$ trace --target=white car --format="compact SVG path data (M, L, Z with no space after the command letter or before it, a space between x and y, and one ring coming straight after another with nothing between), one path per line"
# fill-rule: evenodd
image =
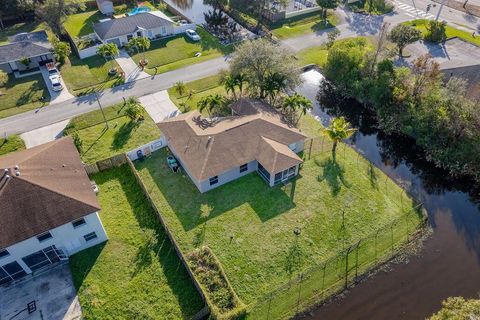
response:
M186 34L191 40L196 41L200 41L201 39L201 37L196 33L197 32L191 29L187 29L185 33L186 33Z
M50 75L49 78L51 82L52 87L54 91L60 91L64 88L63 87L60 80L60 76L58 75Z

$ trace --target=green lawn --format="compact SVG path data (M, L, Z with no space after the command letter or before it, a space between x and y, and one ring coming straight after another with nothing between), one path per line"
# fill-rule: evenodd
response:
M452 37L457 37L470 43L480 46L480 37L476 36L477 37L472 37L472 33L457 29L447 24L446 29L446 33L447 39L454 38ZM406 24L414 26L421 31L424 36L426 35L427 31L426 26L429 20L421 19L410 21L404 23Z
M399 187L378 170L374 169L353 150L342 145L338 152L337 161L333 161L328 150L305 161L299 177L288 185L270 188L255 172L204 194L199 192L187 176L172 174L165 163L166 151L159 151L143 163L136 163L136 167L159 209L182 249L187 253L205 244L211 248L220 261L230 282L241 300L251 306L261 297L290 280L292 276L289 272L290 255L295 239L293 231L296 227L301 228L301 235L298 239L298 247L302 250L297 271L302 271L326 259L395 220L414 207L413 201L404 194ZM320 124L303 119L302 123L312 134L318 132ZM415 214L411 215L412 231L419 222L421 218ZM378 254L383 256L391 252L387 249ZM405 240L395 236L396 243ZM390 237L378 241L390 242ZM342 222L342 211L346 212ZM369 262L375 262L372 255Z
M189 319L204 306L192 282L179 260L157 217L144 196L128 166L124 166L91 176L100 188L99 201L102 208L99 214L109 238L107 242L78 253L69 259L74 283L77 289L84 319Z
M377 4L376 5L375 1L370 1L361 0L353 3L348 4L349 9L354 12L359 13L366 13L372 15L380 15L392 12L394 8L395 7L391 4L383 1L381 1ZM373 2L373 8L369 8L371 2Z
M25 148L25 144L21 137L17 135L11 135L13 136L9 136L6 140L5 138L0 138L0 155L4 155L13 152L26 149Z
M317 47L312 47L305 49L302 50L297 53L297 57L299 58L299 63L303 66L311 64L315 64L319 66L319 67L323 67L326 64L328 55L328 48L327 50L325 46L315 46Z
M70 92L76 96L90 93L112 87L123 83L122 79L116 76L112 77L108 75L108 70L113 66L120 68L115 60L106 62L105 59L99 56L95 56L84 59L80 59L74 55L71 55L64 65L61 68L62 76Z
M66 135L77 132L83 142L81 156L82 160L87 163L91 163L108 158L115 155L126 152L156 139L160 138L160 133L156 125L146 112L144 114L145 120L136 123L132 123L129 118L123 115L122 104L117 106L105 108L106 115L110 128L106 131L101 112L97 110L73 119L65 131Z
M162 73L221 56L233 52L233 46L222 46L219 41L203 29L197 28L198 34L202 37L202 41L196 42L192 41L184 35L179 35L159 40L152 41L150 49L145 53L146 57L149 62L148 67L144 70L152 75L156 73L153 67L158 66L157 72ZM143 57L143 53L135 53L132 57L137 64ZM199 57L194 57L199 51L202 55Z
M105 17L101 12L97 10L82 12L80 13L69 15L64 25L65 30L69 33L71 37L76 38L88 35L93 33L93 29L92 24Z
M44 80L43 80L42 75L38 74L17 79L12 73L4 87L0 87L0 118L3 118L44 106L47 104L50 98L49 93ZM42 102L40 97L44 97L45 98Z
M274 36L280 39L294 37L310 33L319 31L325 29L334 27L339 21L337 16L330 10L327 15L327 20L326 22L320 19L320 12L315 12L310 14L282 20L269 26Z

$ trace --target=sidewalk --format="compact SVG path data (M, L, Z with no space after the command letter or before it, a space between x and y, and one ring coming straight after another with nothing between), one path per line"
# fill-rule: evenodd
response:
M121 49L119 56L115 59L125 73L125 83L127 83L141 79L147 78L151 76L140 69L140 68L124 49Z

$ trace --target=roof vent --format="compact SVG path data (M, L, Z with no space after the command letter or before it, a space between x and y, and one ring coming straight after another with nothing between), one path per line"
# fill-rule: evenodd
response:
M208 148L210 143L212 139L212 137L210 136L208 136L207 144L206 147Z
M17 177L20 176L20 171L17 170L15 173L15 174Z

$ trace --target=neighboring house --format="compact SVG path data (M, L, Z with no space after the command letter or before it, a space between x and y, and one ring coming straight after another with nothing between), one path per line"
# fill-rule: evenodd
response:
M112 15L114 12L114 6L112 1L108 0L96 0L97 6L99 10L102 14L108 15Z
M9 38L10 43L0 46L0 69L8 73L33 69L35 69L48 63L54 61L54 56L52 46L48 39L48 34L44 31L36 31L38 32L26 33L20 33ZM27 64L20 62L25 58L29 59L29 63Z
M8 283L61 260L65 260L74 253L108 240L98 214L100 207L91 184L72 139L66 137L61 139L29 149L13 153L0 157L0 284Z
M157 124L167 141L168 146L200 192L205 192L254 171L258 172L263 179L271 186L285 181L297 175L299 171L299 165L304 161L296 154L303 150L304 141L307 137L297 129L290 126L283 120L282 116L270 106L257 100L242 99L232 105L233 116L216 119L210 121L202 117L198 111L193 111L164 121Z
M119 47L121 47L128 43L128 41L134 37L148 37L149 39L153 39L175 34L175 22L168 17L163 13L159 11L151 11L137 14L116 19L103 20L97 23L93 24L94 31L98 38L104 43L114 43Z

